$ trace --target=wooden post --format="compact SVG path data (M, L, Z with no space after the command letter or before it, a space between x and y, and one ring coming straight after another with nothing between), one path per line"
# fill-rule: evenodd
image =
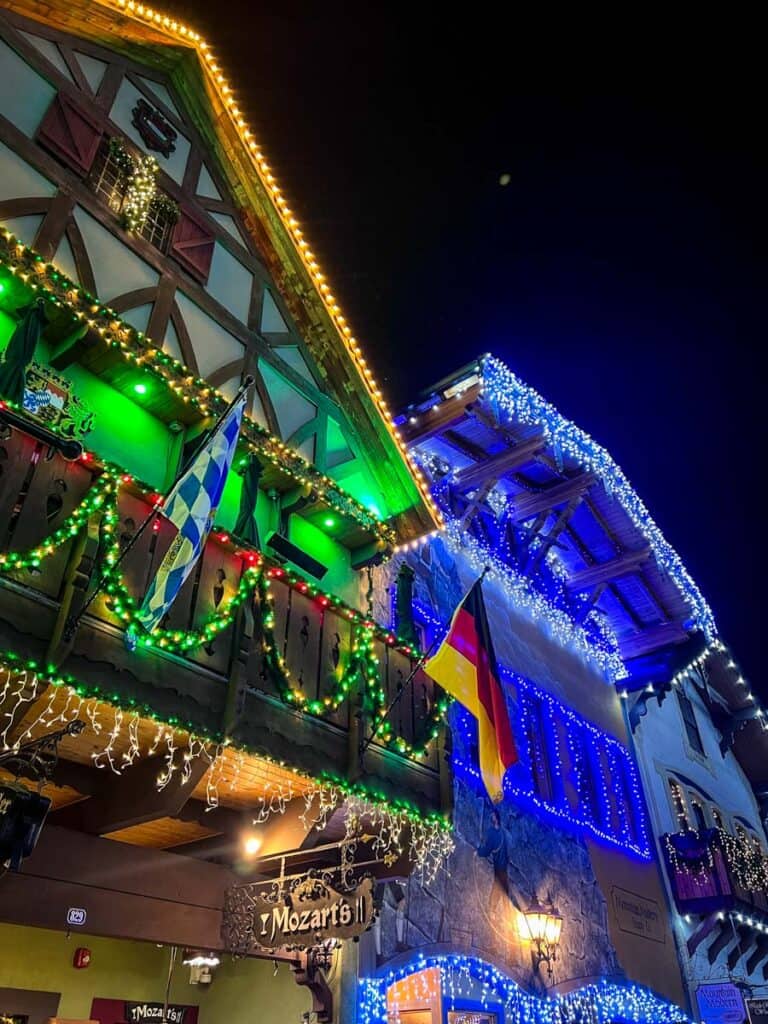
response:
M223 736L230 737L236 729L242 711L247 680L247 669L254 633L252 612L243 603L238 609L234 620L231 650L231 658L225 705L222 722Z
M365 717L363 705L363 697L364 683L362 675L358 668L355 678L355 684L349 695L348 759L347 768L347 776L350 782L359 778L363 771L363 738L365 731Z
M453 813L453 777L450 764L452 741L450 729L446 721L439 735L438 742L438 756L441 812L448 817Z
M98 545L101 514L96 514L89 519L76 536L70 553L65 572L59 608L46 652L46 663L58 667L63 661L71 649L73 641L69 641L62 648L62 640L65 627L71 611L76 591L81 591L81 601L86 591L93 572Z

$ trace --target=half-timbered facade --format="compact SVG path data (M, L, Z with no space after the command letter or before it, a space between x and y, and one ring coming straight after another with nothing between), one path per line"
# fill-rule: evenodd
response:
M257 825L261 874L285 875L285 853L299 872L336 863L352 844L375 876L410 871L409 852L422 867L437 868L449 840L441 812L438 743L446 708L433 689L397 735L380 736L359 756L375 714L417 662L416 645L372 618L369 570L401 544L437 527L440 516L409 457L364 357L207 43L186 26L133 2L23 3L0 6L0 367L0 771L3 784L40 780L51 807L40 843L23 871L3 883L0 917L7 922L64 930L73 886L86 895L92 934L220 951L223 901L253 854L251 830ZM202 557L157 630L149 636L138 630L137 609L175 534L158 512L161 500L235 395L252 378L235 462ZM286 959L308 983L317 977L313 965L296 953ZM179 878L178 900L167 900L167 877ZM330 1020L327 985L314 999ZM118 924L113 908L127 898Z

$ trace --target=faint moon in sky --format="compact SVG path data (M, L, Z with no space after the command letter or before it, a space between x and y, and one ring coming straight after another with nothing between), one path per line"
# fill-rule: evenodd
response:
M502 186L507 186L511 181L511 175L508 173L501 173L499 180L499 184Z

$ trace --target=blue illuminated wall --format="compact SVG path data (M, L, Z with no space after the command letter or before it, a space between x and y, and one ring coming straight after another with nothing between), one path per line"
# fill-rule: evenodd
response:
M630 978L675 1001L685 999L658 866L651 854L645 810L619 698L604 666L527 607L520 607L499 580L485 580L483 591L520 759L507 774L500 814L508 863L500 881L489 861L477 854L488 832L492 807L478 779L475 720L456 703L450 710L455 851L445 872L430 884L413 875L399 892L388 887L381 913L375 962L379 969L400 968L417 956L451 952L468 954L493 964L526 990L541 986L541 976L533 971L529 944L519 938L518 913L535 901L552 902L564 919L554 983L585 984L596 978ZM393 590L401 560L414 571L414 614L425 648L444 631L456 607L479 574L469 555L439 534L376 570L374 616L384 621L391 619ZM627 908L641 909L635 920ZM374 942L366 935L363 947Z
M547 821L646 860L651 857L646 816L635 765L625 747L547 693L501 667L520 760L505 774L504 797ZM454 772L479 793L483 792L477 765L477 732L475 719L456 703L451 709L453 746L452 761Z

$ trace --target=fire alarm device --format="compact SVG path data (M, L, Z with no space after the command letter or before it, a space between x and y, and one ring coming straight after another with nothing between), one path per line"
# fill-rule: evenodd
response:
M91 957L91 953L90 949L83 947L78 947L75 951L73 959L73 966L77 969L82 969L86 968L90 965Z

